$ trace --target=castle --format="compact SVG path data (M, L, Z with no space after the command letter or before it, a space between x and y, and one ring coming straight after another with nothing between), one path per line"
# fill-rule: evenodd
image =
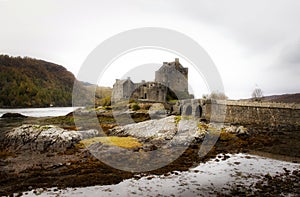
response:
M188 91L188 68L183 67L180 63L177 57L174 62L163 62L163 65L155 73L155 82L147 82L143 80L139 83L133 83L130 78L125 79L123 80L117 79L113 86L112 99L113 102L116 102L128 99L141 100L145 101L158 102L166 102L171 99L175 99L180 100L190 98L191 96Z

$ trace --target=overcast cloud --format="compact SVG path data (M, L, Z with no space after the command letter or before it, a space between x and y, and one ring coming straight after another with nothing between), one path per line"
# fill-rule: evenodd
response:
M250 0L246 1L236 0L196 0L192 1L166 0L162 1L138 0L87 1L61 0L0 0L0 20L1 24L0 39L0 53L16 56L28 56L46 60L63 65L76 75L81 65L89 53L104 40L116 34L129 29L148 26L163 27L179 31L194 39L207 51L214 61L222 77L227 95L232 98L243 98L251 96L251 91L257 86L261 87L265 95L300 92L299 84L300 62L300 0Z

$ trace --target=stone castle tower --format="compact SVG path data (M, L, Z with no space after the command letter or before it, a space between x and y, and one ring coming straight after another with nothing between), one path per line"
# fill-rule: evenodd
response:
M175 62L164 62L162 66L159 70L155 72L155 82L160 83L166 86L172 91L175 93L179 100L180 99L184 99L189 98L188 85L188 68L183 67L179 62L179 58L175 58Z

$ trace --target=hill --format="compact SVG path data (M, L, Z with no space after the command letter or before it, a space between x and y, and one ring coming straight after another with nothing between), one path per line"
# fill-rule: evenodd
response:
M288 94L278 95L266 96L262 98L262 101L269 102L275 102L292 103L300 103L300 93L295 93L297 94Z
M265 102L273 102L290 103L300 103L300 93L297 93L293 94L289 94L277 95L265 96L261 98L260 97L260 101ZM250 101L253 99L243 99L241 100L246 100Z
M106 106L111 104L111 100L112 88L108 87L103 87L91 84L86 82L82 82L83 87L88 91L93 94L95 94L95 106Z
M72 106L72 96L73 84L76 79L72 73L68 71L62 66L41 60L25 57L24 58L18 57L11 57L7 55L0 55L0 107L37 107L60 106ZM83 87L80 91L84 94L86 90Z

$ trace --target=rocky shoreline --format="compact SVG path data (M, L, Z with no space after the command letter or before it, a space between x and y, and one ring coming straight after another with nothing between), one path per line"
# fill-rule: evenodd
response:
M131 178L142 174L138 172L128 172L116 169L100 161L94 153L100 150L112 158L111 152L116 150L117 145L106 144L101 133L96 130L85 128L78 130L72 121L72 113L66 116L48 119L42 118L31 119L27 117L21 124L18 120L14 127L9 119L11 129L2 128L0 138L1 143L0 158L0 194L3 195L30 190L35 188L52 187L62 188L67 187L80 187L96 185L116 184L125 179ZM122 138L130 136L142 145L124 150L131 154L146 154L154 150L163 149L160 157L168 157L177 148L186 146L182 154L172 162L160 168L144 173L144 175L168 173L174 171L185 171L198 164L214 158L219 154L259 151L288 156L291 162L300 162L299 137L300 128L290 127L275 128L257 125L225 125L221 128L216 128L212 124L197 122L191 119L174 116L168 116L162 119L143 121L150 116L144 117L140 114L135 116L142 121L136 124L116 126L108 111L104 111L98 114L100 125L105 127L105 134ZM217 136L217 142L210 151L203 157L199 157L199 151L206 136L212 137ZM267 181L271 188L275 183L287 185L286 178L274 177L274 182ZM101 140L92 143L87 147L80 145L83 140L93 138ZM295 171L288 174L290 179L299 182L299 172ZM232 194L242 194L248 192L244 187L232 190ZM299 191L299 184L293 188L288 188L291 193ZM151 158L154 165L160 158ZM134 165L135 160L126 160Z

